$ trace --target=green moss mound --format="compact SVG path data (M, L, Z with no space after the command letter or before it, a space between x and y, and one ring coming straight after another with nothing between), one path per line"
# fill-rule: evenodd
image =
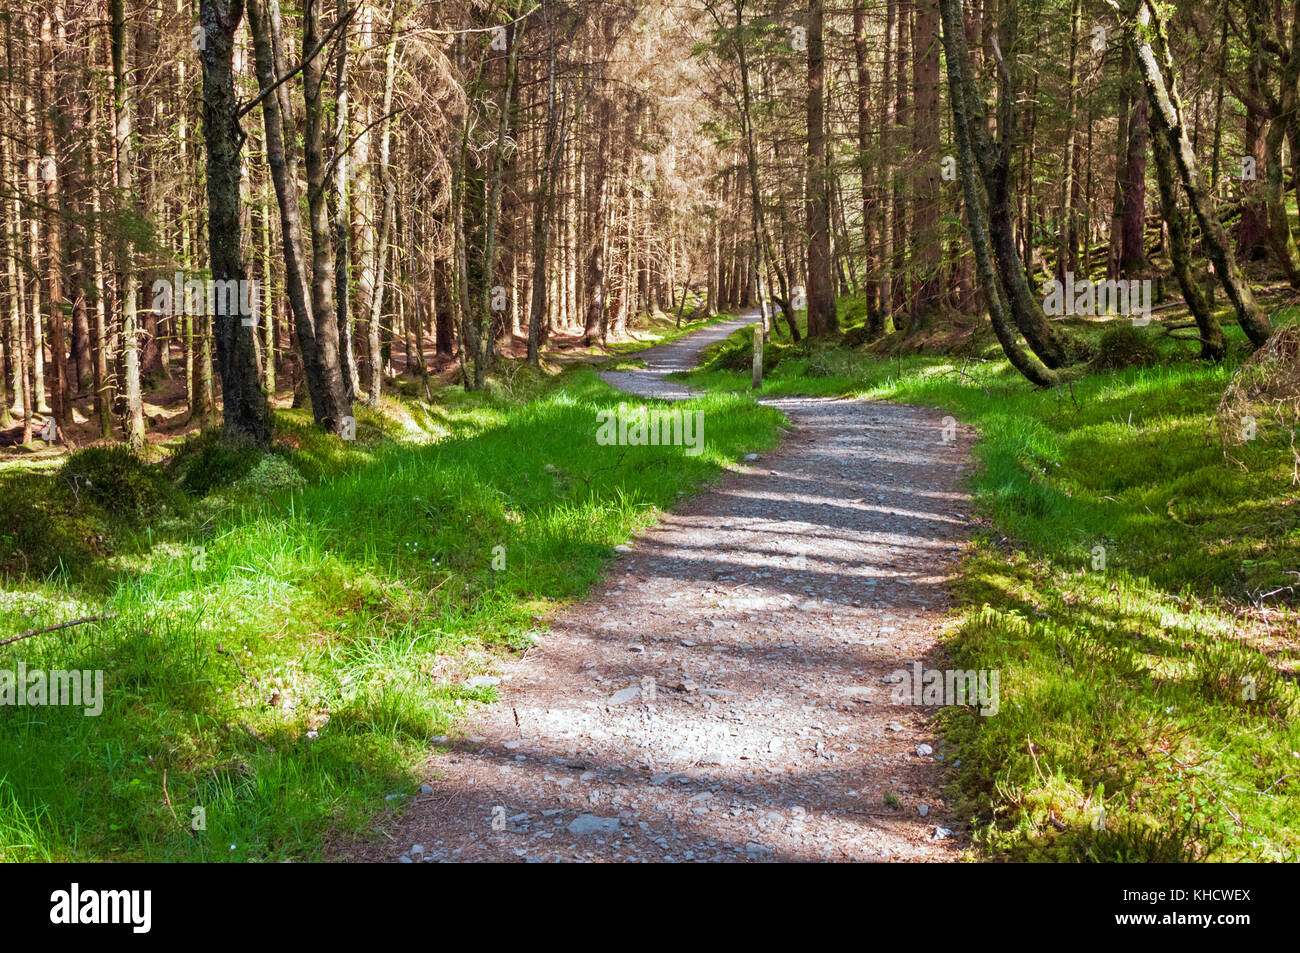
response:
M195 497L202 497L221 487L233 485L248 476L262 460L264 452L255 446L226 441L219 430L206 430L184 442L167 465L172 478L187 493Z
M161 468L147 463L124 446L95 446L76 452L67 459L60 471L61 482L65 483L78 502L86 501L121 518L134 527L158 517L177 506L179 498Z
M1160 361L1160 352L1150 334L1130 325L1121 324L1107 330L1099 339L1092 363L1096 369L1116 369L1152 366Z

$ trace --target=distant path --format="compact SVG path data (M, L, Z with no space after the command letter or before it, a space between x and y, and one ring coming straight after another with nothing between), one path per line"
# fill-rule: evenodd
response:
M638 396L678 400L691 396L690 388L665 379L668 374L690 370L697 366L700 354L709 346L723 340L739 329L759 321L759 313L754 311L737 318L716 324L685 336L669 344L659 345L625 356L646 361L647 368L624 371L603 371L598 374L612 386Z
M811 398L766 400L789 416L798 429L779 449L741 467L640 537L584 602L560 612L542 643L501 670L501 703L482 710L424 765L429 788L401 818L387 843L351 845L346 854L364 859L573 861L953 860L965 838L941 797L945 751L926 726L929 709L893 703L896 675L914 661L946 668L935 633L949 603L945 589L968 518L963 487L971 435L941 442L942 413L929 408ZM605 379L640 396L680 396L663 374L689 367L702 348L755 318L750 315L637 354L651 365L644 371L606 372Z

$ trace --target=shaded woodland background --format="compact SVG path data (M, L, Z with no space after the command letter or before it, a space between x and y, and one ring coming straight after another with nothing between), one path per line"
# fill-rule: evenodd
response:
M760 2L356 2L283 4L257 0L44 0L0 6L0 330L4 443L144 441L215 421L221 407L228 436L268 441L270 403L309 405L318 424L339 433L354 403L375 403L390 380L446 373L477 389L497 356L538 358L549 345L622 341L643 315L700 316L770 302L777 332L798 339L795 313L807 306L809 336L837 332L836 295L863 294L867 318L852 342L918 335L987 310L1012 362L1034 382L1051 386L1089 353L1043 316L1039 286L1053 275L1153 279L1159 294L1185 297L1205 359L1224 356L1215 296L1258 346L1270 331L1250 286L1300 282L1290 202L1299 163L1297 4L1236 0L1168 5L1071 0L931 0L792 5ZM260 292L255 324L159 303L154 283L252 279Z

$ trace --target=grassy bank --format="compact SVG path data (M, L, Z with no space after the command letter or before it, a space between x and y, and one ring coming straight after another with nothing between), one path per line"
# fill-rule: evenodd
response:
M1187 359L1188 349L1152 327L1139 332L1137 366L1092 373L1055 393L1035 390L1014 373L994 347L975 346L968 357L882 355L827 347L775 349L762 393L863 397L940 406L981 433L971 488L983 519L959 581L960 606L946 646L956 667L1001 670L1000 713L984 719L957 709L941 713L942 728L959 750L951 795L969 819L983 856L1072 860L1294 860L1300 857L1300 729L1294 719L1300 630L1296 615L1300 560L1300 488L1293 484L1292 432L1260 416L1256 439L1224 449L1214 414L1244 350L1240 333L1232 329L1233 357L1219 368ZM749 391L744 335L736 335L714 353L713 369L691 375L692 382L722 393ZM1073 330L1099 344L1109 322L1074 325Z
M0 511L13 518L0 537L0 636L85 616L114 617L0 646L0 668L103 670L106 703L98 718L67 707L0 707L0 860L274 860L317 857L328 836L365 833L378 813L396 807L419 786L409 767L471 704L492 700L495 688L466 686L467 677L490 671L498 654L530 645L556 605L580 596L612 557L612 548L741 455L774 444L778 415L743 398L713 395L694 404L706 414L704 453L687 457L681 448L597 446L596 413L621 399L588 370L573 370L550 380L516 372L490 396L442 390L432 402L389 402L381 413L359 412L357 442L347 443L316 433L302 411L279 414L275 454L240 453L204 437L180 448L164 469L93 451L57 467L0 471Z

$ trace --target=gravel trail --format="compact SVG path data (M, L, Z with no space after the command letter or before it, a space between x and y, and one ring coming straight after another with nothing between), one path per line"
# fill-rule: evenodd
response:
M543 642L499 671L501 701L469 718L461 734L438 743L425 766L426 787L385 842L354 845L351 858L395 861L955 861L965 840L940 793L948 760L926 722L933 709L896 702L899 682L911 686L913 666L945 668L936 633L949 605L945 587L969 523L964 485L972 436L961 428L945 443L942 411L913 406L792 396L766 401L786 413L795 429L778 449L748 461L635 540L586 601L559 613ZM610 383L642 396L689 397L663 374L693 366L701 349L756 318L750 315L638 354L651 365L644 371L603 373Z
M599 372L599 376L612 386L637 396L679 400L692 396L691 390L682 384L666 380L666 375L676 372L689 371L697 365L700 353L710 345L725 339L738 329L754 323L758 320L757 311L749 314L708 327L668 344L656 346L629 356L646 361L647 368L634 370Z

